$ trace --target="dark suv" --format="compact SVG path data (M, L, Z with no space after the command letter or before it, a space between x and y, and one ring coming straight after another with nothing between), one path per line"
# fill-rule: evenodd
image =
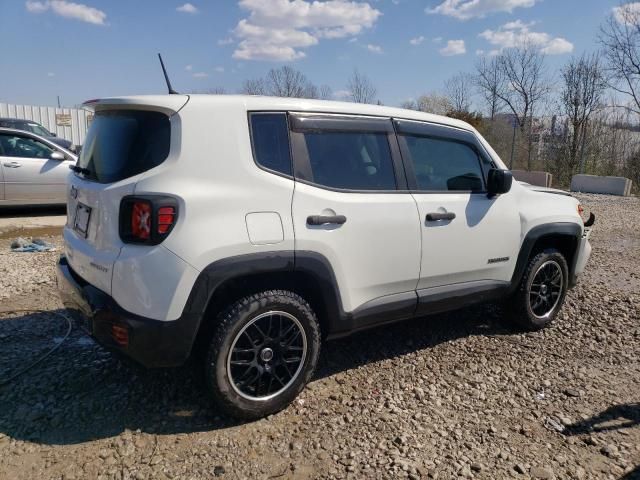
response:
M49 140L54 143L68 150L74 151L73 145L71 141L57 137L56 134L49 131L37 122L31 120L12 118L0 118L0 127L10 128L34 133Z

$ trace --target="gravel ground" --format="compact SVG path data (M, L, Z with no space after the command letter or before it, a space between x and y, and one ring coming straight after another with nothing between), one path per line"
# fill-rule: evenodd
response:
M484 306L380 328L324 345L319 374L290 408L269 418L243 425L216 414L204 394L198 366L189 364L179 369L147 371L111 356L76 329L51 357L11 383L0 386L0 479L76 479L327 478L450 478L629 479L640 476L640 199L579 195L588 211L593 210L598 218L592 237L593 255L579 286L570 292L562 314L549 330L522 335L501 325L499 308ZM60 307L54 290L53 267L57 254L7 254L9 239L0 239L0 281L1 309L32 308L56 312ZM67 329L67 322L51 313L29 314L0 314L0 383L61 340ZM60 246L60 236L51 238Z

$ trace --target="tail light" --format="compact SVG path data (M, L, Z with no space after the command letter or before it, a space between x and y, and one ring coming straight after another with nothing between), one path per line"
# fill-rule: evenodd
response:
M178 213L178 205L176 200L171 197L147 195L149 196L127 196L122 199L120 209L119 230L121 239L126 243L134 243L152 245L160 244L169 234L177 221Z

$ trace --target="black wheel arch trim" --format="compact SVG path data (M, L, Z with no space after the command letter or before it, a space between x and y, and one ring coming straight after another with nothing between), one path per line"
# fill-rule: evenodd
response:
M560 235L575 240L574 251L569 266L569 287L575 284L575 267L577 260L577 250L583 227L576 223L566 222L555 222L537 226L528 231L521 245L511 282L490 282L486 285L470 285L462 292L452 295L452 301L446 301L447 292L434 296L432 290L404 292L375 299L362 305L352 312L345 312L335 274L330 262L325 256L316 252L287 250L262 252L229 257L212 263L201 271L189 296L182 316L193 315L200 318L194 336L199 329L210 302L217 289L227 281L260 274L281 273L302 274L302 279L309 277L313 279L315 291L323 305L323 336L330 338L342 337L356 331L421 315L455 309L463 295L465 305L484 301L513 293L517 289L535 244L544 237Z
M582 233L582 226L577 223L567 222L554 222L539 225L531 229L527 232L521 245L513 275L511 281L510 293L513 293L517 288L521 280L534 247L536 243L546 237L561 236L569 238L574 242L572 255L572 259L566 259L569 266L569 272L568 287L573 287L576 283L575 269L578 258L577 251Z
M199 316L200 320L196 330L199 330L210 302L218 288L230 280L243 278L254 275L273 273L282 273L301 274L301 278L313 277L315 292L322 302L324 311L322 324L324 337L332 338L344 336L356 331L376 325L413 317L417 306L417 295L415 291L400 293L372 300L352 312L345 312L334 270L326 257L316 252L283 250L257 253L230 257L214 262L200 272L193 287L182 314Z

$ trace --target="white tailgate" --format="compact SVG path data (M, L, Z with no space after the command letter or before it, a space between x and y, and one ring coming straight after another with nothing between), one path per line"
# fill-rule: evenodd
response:
M71 173L69 177L67 219L67 223L64 230L65 248L68 261L73 270L89 283L106 293L111 295L111 288L113 265L118 256L123 245L119 236L118 226L120 201L125 196L133 193L136 182L129 179L111 184L104 184L85 180ZM79 203L91 209L85 237L83 233L74 228Z

